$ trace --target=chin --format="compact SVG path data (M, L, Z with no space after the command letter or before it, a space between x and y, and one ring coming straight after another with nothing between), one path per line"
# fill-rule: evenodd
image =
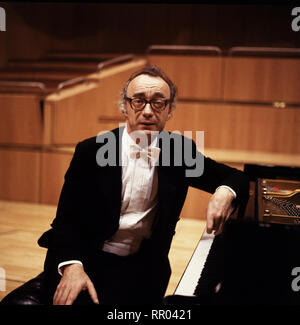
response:
M142 132L148 133L153 131L157 131L157 127L154 125L142 125L137 129L140 131L144 131Z

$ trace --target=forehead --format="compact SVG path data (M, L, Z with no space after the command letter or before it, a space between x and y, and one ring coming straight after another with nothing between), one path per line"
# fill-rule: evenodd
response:
M148 75L139 75L130 82L128 86L127 92L127 96L131 96L135 94L143 94L147 96L150 96L156 94L154 93L159 93L163 95L167 98L170 97L170 89L168 84L161 78Z

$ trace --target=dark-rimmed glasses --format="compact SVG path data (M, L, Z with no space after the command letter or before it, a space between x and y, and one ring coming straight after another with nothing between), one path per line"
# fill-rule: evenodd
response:
M135 97L131 98L125 97L125 99L129 102L131 107L135 112L142 111L148 103L149 103L151 107L154 111L161 112L165 109L167 105L170 101L169 99L162 99L160 98L152 99L149 101L143 98L139 98Z

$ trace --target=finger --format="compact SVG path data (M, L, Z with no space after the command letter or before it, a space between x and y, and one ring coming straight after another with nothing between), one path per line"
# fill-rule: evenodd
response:
M214 235L218 234L218 232L222 224L222 216L218 216L214 218L213 225Z
M54 305L64 305L66 301L69 294L70 289L69 288L59 287L58 289L58 293L55 300L54 301Z
M213 232L216 232L219 228L220 223L222 218L217 214L215 213L211 213L207 215L207 233L210 234Z
M213 234L218 235L222 232L224 226L225 220L224 218L220 218L219 220L220 220L218 224L215 229L215 233Z
M213 226L207 223L206 233L207 232L209 234L211 234L213 230Z
M57 300L58 293L58 289L56 289L56 290L53 297L53 303L55 306L55 304Z
M95 304L99 304L98 296L94 286L92 282L91 281L87 281L87 288L90 296L92 300Z
M57 286L55 293L53 297L53 304L56 305L57 305L60 298L63 292L62 291L60 286Z
M206 209L206 221L207 219L206 226L206 232L209 234L211 234L213 230L214 223L214 219L212 215L209 213L209 209Z
M72 290L70 290L66 300L64 304L67 305L72 305L74 301L75 301L79 294L80 293L80 289L78 288L79 289L72 288Z
M215 232L215 236L216 235L220 234L223 230L226 220L230 217L231 211L230 209L225 215L220 218L220 223L219 223L217 228Z

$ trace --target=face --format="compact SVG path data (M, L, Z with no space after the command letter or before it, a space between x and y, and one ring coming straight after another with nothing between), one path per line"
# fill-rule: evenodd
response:
M159 131L163 130L166 123L170 118L171 114L169 111L169 102L162 112L154 111L148 102L143 110L136 112L132 109L129 102L127 102L125 115L126 119L128 133L135 131L142 131L149 135L153 131ZM126 96L129 98L141 98L149 101L152 99L170 99L170 90L169 86L162 78L145 75L139 75L129 83Z

